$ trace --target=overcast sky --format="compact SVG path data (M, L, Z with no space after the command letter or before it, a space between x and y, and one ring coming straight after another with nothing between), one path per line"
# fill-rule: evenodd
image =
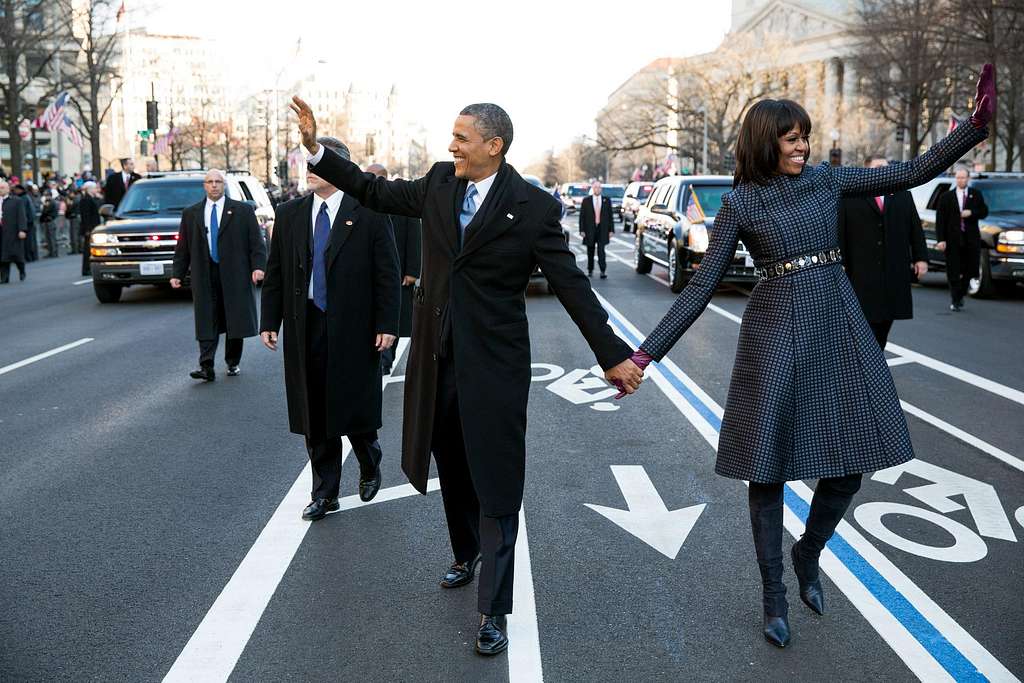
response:
M614 11L605 3L529 0L454 2L447 0L346 0L340 3L269 0L214 2L207 0L157 0L155 12L133 14L132 25L146 25L151 32L199 35L216 39L228 52L228 72L257 75L252 87L269 87L300 36L309 54L337 66L340 81L385 88L396 82L404 105L428 131L428 145L436 158L446 159L452 121L460 108L473 101L495 101L509 112L516 130L509 161L523 167L551 148L565 146L576 134L594 135L594 117L611 92L638 69L657 57L698 54L717 48L729 25L730 3L689 0L652 0L616 3Z

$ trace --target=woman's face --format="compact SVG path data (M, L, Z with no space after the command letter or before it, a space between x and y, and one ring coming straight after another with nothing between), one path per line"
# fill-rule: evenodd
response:
M779 147L780 153L778 169L779 174L794 175L800 174L809 155L809 136L803 133L799 127L795 127L779 138Z

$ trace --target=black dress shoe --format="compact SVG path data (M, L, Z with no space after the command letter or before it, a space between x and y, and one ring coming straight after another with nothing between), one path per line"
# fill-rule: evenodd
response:
M361 501L366 502L371 501L377 494L380 488L382 479L381 476L380 462L378 460L376 468L370 476L360 475L359 486L359 496Z
M600 279L607 279L607 277L606 273L602 272L600 275Z
M508 646L507 625L506 615L482 615L475 646L477 653L486 656L496 655L506 650Z
M820 615L824 614L823 597L823 592L820 580L820 575L815 572L813 567L807 567L807 564L799 554L799 540L791 547L791 555L794 571L798 579L801 600L815 612Z
M302 519L309 521L314 521L324 518L328 512L333 512L339 510L340 506L337 498L317 498L310 503L302 512Z
M474 579L476 567L482 559L478 555L473 561L462 563L453 563L440 582L441 587L446 588L457 588L469 584Z
M238 376L240 373L240 369L238 365L228 366L227 376Z
M20 271L19 274L19 278L20 282L25 280L27 275L25 271Z
M788 620L787 616L771 616L765 612L764 619L763 633L766 640L773 645L780 648L786 647L790 641L790 632Z
M198 369L190 372L190 377L194 379L201 380L207 382L211 382L215 381L215 373L212 367L201 367Z

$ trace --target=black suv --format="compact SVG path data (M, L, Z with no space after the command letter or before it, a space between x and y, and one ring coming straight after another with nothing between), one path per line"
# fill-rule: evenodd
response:
M708 247L713 228L714 218L722 203L722 197L732 189L732 178L728 176L670 176L658 181L636 218L634 245L634 266L637 273L645 274L650 272L654 262L667 267L671 291L680 293L698 268ZM756 283L758 279L754 272L754 262L743 243L739 242L732 262L722 281Z
M1024 173L982 173L971 176L969 185L980 190L989 209L988 217L979 221L981 244L979 278L971 281L968 292L974 297L986 298L1011 292L1016 283L1024 282ZM927 245L930 269L945 270L945 253L935 249L936 240L935 225L935 208L939 197L954 186L954 178L946 174L911 190L921 218Z
M168 285L172 274L172 262L183 210L203 199L206 194L203 187L204 171L154 173L132 184L115 212L112 205L104 205L100 211L108 221L92 231L90 243L91 270L96 298L103 303L119 302L124 287L139 284ZM274 211L267 193L258 179L248 174L226 173L225 193L228 197L249 203L254 210L267 238L272 230Z

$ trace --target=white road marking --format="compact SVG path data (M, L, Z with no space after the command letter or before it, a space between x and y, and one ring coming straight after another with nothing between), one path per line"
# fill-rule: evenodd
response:
M1022 405L1024 405L1024 392L1001 384L912 350L889 342L886 347L888 351L934 370Z
M953 658L959 655L991 681L1019 681L1015 676L849 523L842 520L837 528L835 541L850 548L914 610L926 620L939 636L957 651ZM821 569L826 573L892 649L921 680L954 680L932 651L933 643L926 647L894 612L899 611L882 604L859 576L865 571L857 567L856 574L827 546L820 558ZM663 373L668 372L688 388L697 384L667 357L647 369L659 388L717 451L718 432L708 419L683 398ZM596 294L601 304L621 322L628 334L640 340L644 337L635 326L601 295ZM793 510L788 500L783 523L794 538L799 538L803 531L803 523ZM787 483L788 488L808 506L814 493L802 480ZM725 411L717 403L701 391L700 402L720 421ZM947 650L941 656L948 661L951 657Z
M73 282L72 285L77 286L87 284L93 282L93 279L91 277L83 279Z
M919 408L901 400L901 405L906 412L926 422L960 440L965 443L993 456L1003 462L1024 473L1024 461L969 433Z
M886 362L890 367L894 367L906 364L911 364L915 362L913 359L903 356L895 356L897 357L888 358Z
M309 528L311 523L301 519L300 512L308 502L312 483L311 467L307 463L248 552L187 643L164 678L164 682L209 681L227 681ZM390 500L415 493L410 484L381 490L371 504ZM356 495L339 500L342 509L351 509L363 505ZM409 345L409 339L399 339L394 362L396 367ZM343 464L352 449L347 437L343 442Z
M18 362L0 368L0 375L5 374L47 358L94 341L94 338L83 338L76 341L33 356Z
M525 512L521 509L514 564L514 585L515 607L507 622L509 642L507 654L509 675L509 681L516 683L542 683L543 675L534 587L525 516Z

